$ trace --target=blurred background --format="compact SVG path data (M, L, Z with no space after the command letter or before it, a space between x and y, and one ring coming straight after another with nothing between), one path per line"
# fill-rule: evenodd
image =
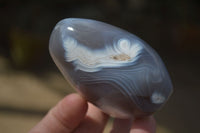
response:
M200 111L200 41L200 0L164 0L166 1L157 0L66 0L0 0L0 93L0 132L5 133L25 133L39 121L44 116L47 111L66 95L74 91L68 84L60 73L51 59L48 50L48 43L51 32L56 23L62 19L72 17L96 19L122 28L137 35L148 43L158 52L165 63L172 78L174 86L174 93L164 108L155 114L158 125L157 133L186 133L199 131Z

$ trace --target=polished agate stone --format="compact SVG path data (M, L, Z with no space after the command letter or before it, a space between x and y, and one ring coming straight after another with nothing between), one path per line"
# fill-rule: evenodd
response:
M116 118L125 118L140 117L149 115L161 108L162 105L165 104L172 92L172 84L168 73L159 55L146 43L138 37L126 31L111 25L98 21L86 19L69 18L60 21L55 27L51 35L49 48L52 58L64 76L69 82L84 98L98 107L104 112Z

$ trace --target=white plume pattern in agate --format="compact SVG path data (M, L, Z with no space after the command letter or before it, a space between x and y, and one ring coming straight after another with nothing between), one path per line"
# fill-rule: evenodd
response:
M142 49L142 46L138 44L130 44L129 40L123 38L118 41L116 45L115 43L114 46L108 46L103 49L97 50L93 50L86 47L83 46L85 45L80 44L74 39L70 37L64 38L64 43L63 47L65 51L65 57L67 62L73 62L74 65L76 70L81 70L87 72L94 72L99 71L103 68L113 68L127 65L133 63L137 60L139 54Z
M84 96L87 100L100 108L106 113L118 118L142 117L143 116L149 115L159 109L164 105L172 92L172 84L168 73L162 61L156 52L147 44L135 35L116 27L105 23L93 20L86 19L68 18L60 21L55 27L51 35L49 49L52 57L58 67L65 77L80 94Z

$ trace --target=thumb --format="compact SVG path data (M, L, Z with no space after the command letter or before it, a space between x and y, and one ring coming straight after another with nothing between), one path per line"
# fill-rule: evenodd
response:
M79 124L84 118L87 111L88 106L86 100L85 100L80 96L77 94L71 94L67 96L62 100L53 108L49 111L47 115L28 133L64 133L62 132L68 133L72 132Z

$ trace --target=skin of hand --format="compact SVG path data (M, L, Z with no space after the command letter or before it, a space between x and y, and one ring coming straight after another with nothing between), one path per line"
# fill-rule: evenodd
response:
M79 95L77 94L70 94L60 101L56 106L52 108L42 120L34 127L28 132L31 133L102 133L109 117L109 116L104 113L98 109L98 108L93 105L89 103ZM150 117L139 119L134 120L133 122L129 120L124 120L116 119L114 122L113 127L111 131L111 133L155 133L156 128L156 124L155 120L152 115ZM131 122L131 124L130 128L126 128L128 127L126 126L130 124Z

